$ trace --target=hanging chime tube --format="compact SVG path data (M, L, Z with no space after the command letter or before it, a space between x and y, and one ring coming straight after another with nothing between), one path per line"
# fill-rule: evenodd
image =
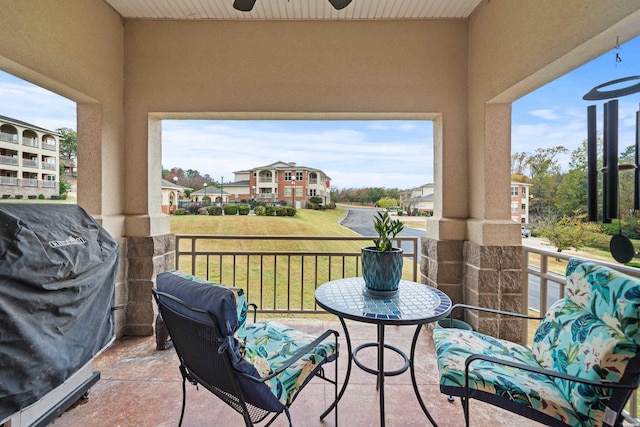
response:
M605 104L605 126L604 130L606 145L604 155L606 162L606 172L607 176L604 190L607 195L607 202L604 207L605 213L605 218L609 219L618 218L618 123L618 100L611 100Z
M597 110L595 104L587 107L588 130L587 147L587 168L588 174L587 178L588 184L588 221L597 221L597 194L598 192L597 177Z
M635 159L634 182L634 210L639 212L640 208L640 110L636 112L636 124L635 147Z

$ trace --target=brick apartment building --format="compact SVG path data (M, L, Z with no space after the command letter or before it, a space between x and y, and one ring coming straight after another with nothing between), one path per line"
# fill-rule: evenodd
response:
M238 200L254 200L258 202L273 203L283 201L298 208L305 208L310 197L319 196L325 205L330 202L330 184L331 178L321 170L304 166L299 166L293 162L288 163L279 161L268 165L256 167L251 169L234 172L234 182L223 184L224 192L229 194L229 201Z

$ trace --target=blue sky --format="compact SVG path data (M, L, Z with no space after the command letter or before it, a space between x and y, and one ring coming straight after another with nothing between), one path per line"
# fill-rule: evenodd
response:
M233 172L280 161L321 169L331 177L333 188L365 187L410 188L433 181L433 135L431 122L425 121L207 121L163 121L163 167L167 169L174 167L197 170L218 180L223 176L226 183L233 179ZM586 106L594 103L582 100L583 95L597 85L616 79L640 74L640 36L616 49L612 42L612 51L514 102L512 113L512 152L533 152L537 149L562 145L572 151L586 138ZM52 130L63 127L77 129L75 103L48 91L0 71L0 114ZM635 116L640 100L640 93L620 98L620 151L634 142ZM561 159L566 171L569 155ZM602 101L598 101L598 112L600 119ZM616 52L623 61L616 62Z

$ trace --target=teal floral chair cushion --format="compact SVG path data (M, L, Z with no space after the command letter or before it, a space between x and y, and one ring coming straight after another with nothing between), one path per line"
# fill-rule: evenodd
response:
M488 361L478 360L471 365L469 380L470 397L489 402L506 409L517 408L520 414L552 424L546 417L559 417L563 422L559 424L580 425L577 414L553 380L547 376L529 372L507 366L502 366ZM450 395L463 396L465 384L465 361L470 356L478 354L496 357L509 362L516 362L535 367L537 363L530 349L515 343L491 337L477 332L457 329L435 329L433 333L438 357L438 366L440 373L440 391ZM539 417L533 417L534 411L540 411L543 415Z
M313 342L316 337L275 322L257 322L247 326L245 345L241 350L243 359L253 366L262 378L266 377L274 372L293 355L307 345ZM270 390L281 403L286 406L291 404L299 390L312 378L323 363L335 360L338 350L336 339L327 339L309 353L295 362L282 372L274 377L266 383Z
M248 311L248 306L245 294L243 289L216 283L188 274L178 270L171 270L160 274L167 280L166 276L173 276L178 286L185 281L212 286L219 286L229 290L233 293L236 302L237 328L235 328L235 335L238 340L242 342L245 340L246 335L245 331Z
M571 259L566 270L566 298L557 301L548 311L536 332L531 349L474 332L451 329L433 330L441 379L441 391L450 395L465 396L465 362L468 356L479 354L589 380L637 386L640 372L638 321L640 302L640 281L598 264ZM593 426L617 425L619 413L629 397L631 390L599 387L483 360L475 360L469 366L469 397L483 400L549 425Z

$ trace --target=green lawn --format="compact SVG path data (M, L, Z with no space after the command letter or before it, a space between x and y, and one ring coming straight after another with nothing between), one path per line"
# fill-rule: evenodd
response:
M300 309L309 310L314 308L314 293L316 286L330 280L360 275L359 257L361 247L372 245L367 241L284 241L255 239L251 240L234 239L230 240L199 240L196 248L201 251L253 251L260 252L277 251L285 253L277 257L256 255L198 255L195 264L196 275L214 281L243 288L251 301L265 309L292 310ZM199 235L236 235L241 236L264 235L287 236L359 236L354 232L338 224L347 211L343 209L321 211L299 209L295 217L231 216L188 215L171 217L171 232L178 235L190 234ZM192 272L192 258L181 256L179 269L186 272ZM405 260L403 278L412 279L412 261ZM328 255L306 256L296 255L296 252L322 252ZM180 250L186 251L190 250L188 241L182 241ZM350 256L329 256L329 253L346 253Z

